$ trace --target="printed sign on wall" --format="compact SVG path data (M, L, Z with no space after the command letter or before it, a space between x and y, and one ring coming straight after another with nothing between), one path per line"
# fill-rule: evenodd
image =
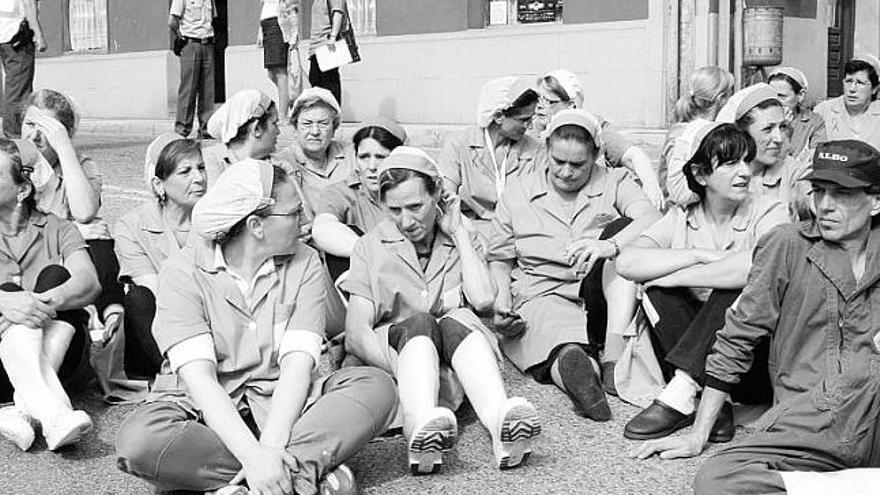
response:
M526 24L530 23L555 22L556 18L558 0L517 0L517 22Z

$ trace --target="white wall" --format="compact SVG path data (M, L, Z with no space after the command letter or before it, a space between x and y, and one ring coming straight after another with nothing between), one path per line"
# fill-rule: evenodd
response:
M641 127L655 127L663 125L662 47L663 43L662 12L656 7L663 0L652 0L650 20L591 24L536 26L509 26L461 32L359 39L363 62L342 69L344 120L352 122L380 112L407 123L469 124L475 121L475 108L480 88L487 80L505 75L520 75L534 78L556 68L567 68L581 76L589 109L618 124ZM250 86L275 91L262 69L262 55L254 46L227 49L227 87L229 94Z
M880 57L880 0L857 0L856 5L854 45L854 53L867 52Z
M75 100L85 117L102 118L165 119L175 106L179 70L177 58L168 50L108 55L66 55L58 57L37 59L34 88L48 88L57 90L69 95Z
M820 7L817 15L818 19L809 19L790 17L785 17L783 27L783 65L800 68L806 75L809 82L809 94L820 101L824 99L826 92L826 88L828 48L827 23L824 13Z

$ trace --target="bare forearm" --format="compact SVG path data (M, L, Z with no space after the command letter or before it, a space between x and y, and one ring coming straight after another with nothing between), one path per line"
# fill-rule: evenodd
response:
M366 363L367 365L376 367L393 374L393 371L385 356L385 354L372 328L362 328L349 330L349 325L346 325L346 330L345 349Z
M34 33L36 37L42 37L43 35L40 23L39 24L38 7L36 0L24 0L23 4L24 8L25 17Z
M331 41L335 41L338 37L341 30L342 25L343 21L343 16L342 12L338 11L333 11L332 16L331 28L331 32L330 37L331 37Z
M258 441L247 427L229 396L216 380L212 380L205 377L196 377L194 373L187 372L187 367L204 363L191 363L181 368L180 372L196 405L203 414L206 425L218 435L225 446L241 462L251 456L259 447Z
M497 308L512 309L511 279L511 274L513 267L513 262L508 260L503 261L493 261L489 263L490 274L497 288L497 293L495 307Z
M63 183L69 202L71 214L76 221L82 223L88 223L96 217L100 206L100 194L95 189L85 173L71 144L67 149L58 150L59 159L64 179Z
M312 235L317 247L329 254L337 256L349 258L359 237L355 232L332 215L328 214L320 214L316 218L313 224L312 231Z
M692 432L702 438L704 445L708 439L713 426L727 397L726 393L710 387L704 389L693 428Z
M670 249L628 247L623 249L616 261L617 271L624 278L637 282L643 282L655 279L696 264L700 262L694 251L686 249Z
M713 289L742 289L746 284L751 264L750 252L739 252L715 262L690 266L667 275L670 286L715 288Z
M470 303L478 312L487 311L492 308L495 300L496 292L495 286L490 276L486 262L477 254L470 235L463 227L454 235L454 241L459 254L462 265L462 279L464 295Z
M96 276L90 273L74 273L64 284L48 290L43 293L43 297L48 299L47 303L57 311L61 311L73 309L80 309L90 304L96 299L99 294L101 289L100 284Z
M644 189L659 190L660 186L657 174L650 159L642 150L635 146L631 146L622 157L622 161L625 167L633 171L642 183Z
M284 357L281 364L281 374L272 397L269 413L261 434L260 443L267 445L285 448L288 444L290 432L294 424L299 418L305 404L311 382L311 370L314 364L313 358L304 352L293 352Z

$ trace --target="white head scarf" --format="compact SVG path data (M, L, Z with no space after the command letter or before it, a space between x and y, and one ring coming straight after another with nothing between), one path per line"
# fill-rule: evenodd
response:
M777 100L777 93L769 84L761 82L742 89L734 94L722 108L716 117L715 121L723 123L734 123L749 112L752 108L765 101L770 99Z
M535 91L528 79L512 76L508 76L491 80L482 87L478 102L476 118L477 124L480 128L487 128L497 113L506 110L523 94L529 90Z
M583 108L585 98L582 85L579 78L572 72L565 69L557 69L546 74L545 77L553 77L565 91L572 102L574 102L576 108Z
M207 127L208 133L215 138L220 140L225 144L230 142L237 134L240 127L249 120L260 117L266 113L272 103L271 99L259 90L250 89L238 92L216 110L209 120Z
M275 203L271 196L273 182L273 168L270 162L248 158L232 165L218 178L216 182L196 204L192 213L192 230L207 239L217 241L223 238L231 227L254 212Z

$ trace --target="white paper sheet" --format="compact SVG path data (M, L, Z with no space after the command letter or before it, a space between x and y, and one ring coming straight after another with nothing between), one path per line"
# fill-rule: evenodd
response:
M335 42L335 50L331 51L328 45L324 45L318 48L315 53L319 68L324 72L352 63L352 58L345 40L339 40Z

